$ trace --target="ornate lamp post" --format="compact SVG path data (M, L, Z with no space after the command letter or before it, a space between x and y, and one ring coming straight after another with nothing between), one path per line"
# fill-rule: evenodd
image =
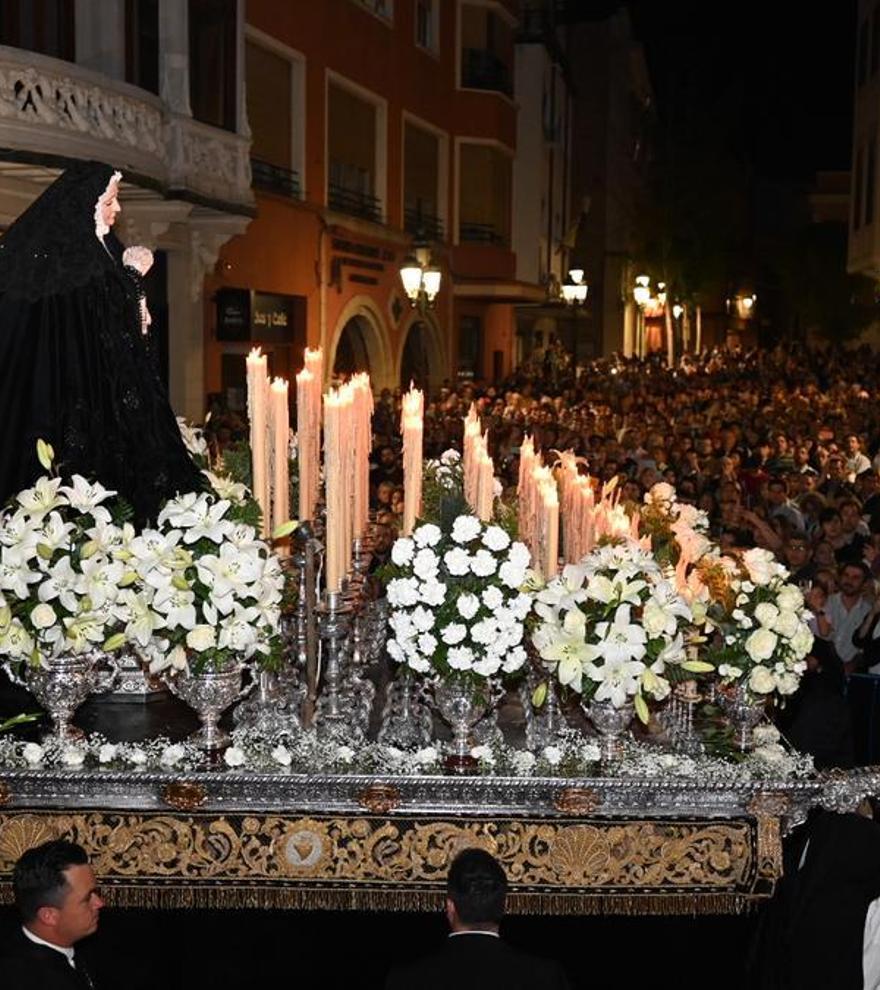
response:
M562 285L561 289L564 302L574 310L574 329L573 354L575 374L576 376L579 358L579 332L577 320L578 310L585 305L589 289L588 285L584 279L584 269L572 268L568 272L570 281Z
M404 290L412 305L423 313L432 306L440 290L442 278L440 269L430 263L430 250L426 245L416 242L414 246L414 252L405 258L400 269L400 275Z
M650 277L646 275L638 275L635 280L635 285L633 289L633 297L638 309L637 338L637 354L642 360L645 356L645 321L644 310L651 297L650 286Z

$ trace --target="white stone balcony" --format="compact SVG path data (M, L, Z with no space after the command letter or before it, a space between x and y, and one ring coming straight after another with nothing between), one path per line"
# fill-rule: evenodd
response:
M121 169L130 181L144 180L165 195L176 195L229 209L248 211L253 208L248 138L197 122L190 117L170 112L157 96L72 63L0 45L0 157L34 161L43 156L104 161Z

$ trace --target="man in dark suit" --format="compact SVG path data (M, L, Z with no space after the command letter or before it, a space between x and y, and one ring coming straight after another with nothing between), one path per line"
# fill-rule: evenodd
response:
M16 864L13 875L13 892L22 925L0 959L0 986L7 990L93 990L94 984L75 950L76 943L96 931L103 902L97 889L95 878L84 849L73 843L57 839L25 852Z
M446 915L451 931L444 948L438 953L392 971L386 980L386 990L495 990L568 990L568 982L558 963L533 957L508 946L499 936L499 927L504 911L507 882L503 869L491 855L481 849L468 849L461 852L450 866L447 883Z

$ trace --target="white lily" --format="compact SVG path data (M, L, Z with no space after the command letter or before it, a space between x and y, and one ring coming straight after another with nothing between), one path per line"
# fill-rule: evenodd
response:
M37 518L41 518L54 509L68 504L67 500L59 491L61 484L61 478L50 479L44 476L39 478L32 488L21 491L17 497L18 503L27 511Z

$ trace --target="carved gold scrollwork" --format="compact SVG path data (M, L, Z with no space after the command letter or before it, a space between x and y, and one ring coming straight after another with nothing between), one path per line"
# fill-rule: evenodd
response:
M195 811L207 801L208 793L204 786L186 781L177 781L165 786L160 795L164 803L180 811Z
M401 798L400 791L392 785L374 784L363 790L358 796L359 805L374 814L386 814L399 806Z
M569 787L561 790L554 799L554 808L562 814L571 815L586 815L595 811L602 803L601 797L594 789Z
M774 880L782 874L781 820L791 806L791 800L785 795L769 792L763 792L756 795L748 804L747 811L757 818L758 825L757 846L757 866L759 875Z

